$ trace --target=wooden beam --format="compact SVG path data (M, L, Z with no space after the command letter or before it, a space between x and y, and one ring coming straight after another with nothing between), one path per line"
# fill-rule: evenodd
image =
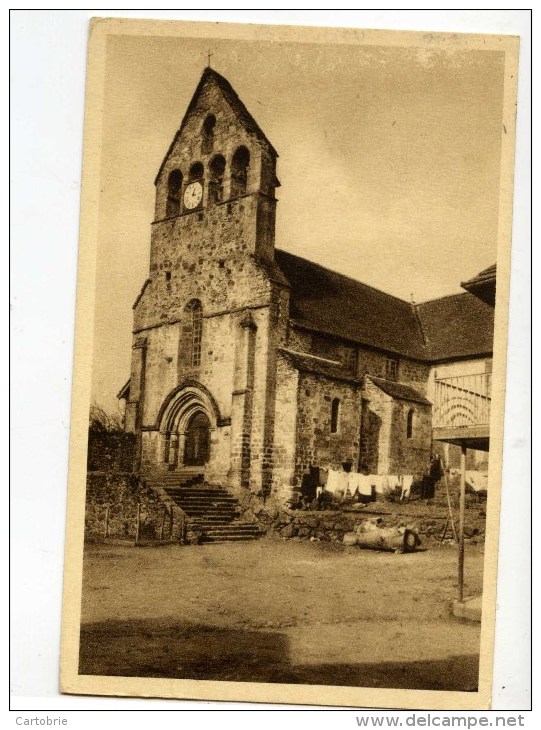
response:
M465 518L465 483L466 461L466 454L467 448L465 443L461 443L461 458L460 493L459 522L459 545L458 568L458 598L459 602L464 602L464 540Z

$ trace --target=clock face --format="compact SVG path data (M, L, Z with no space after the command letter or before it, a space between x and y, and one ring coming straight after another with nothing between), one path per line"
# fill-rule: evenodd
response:
M187 209L193 209L197 207L201 202L203 194L203 190L202 186L200 182L191 182L186 188L184 194L184 204Z

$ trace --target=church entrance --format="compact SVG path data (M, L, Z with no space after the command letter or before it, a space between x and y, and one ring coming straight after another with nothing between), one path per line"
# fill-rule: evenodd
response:
M185 436L184 465L189 466L203 466L209 461L210 455L210 431L211 425L208 417L203 412L197 412L190 420L186 429Z

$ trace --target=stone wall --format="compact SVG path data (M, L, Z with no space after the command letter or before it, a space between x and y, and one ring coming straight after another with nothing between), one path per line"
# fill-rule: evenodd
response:
M388 474L390 466L389 442L390 438L393 409L393 399L374 385L371 381L366 380L362 407L362 415L360 457L360 470L365 473L376 474Z
M135 435L121 431L115 432L93 429L89 429L87 460L87 467L89 471L120 471L131 472L134 466L135 448Z
M448 513L444 510L434 510L426 507L424 513L408 515L385 508L392 506L382 503L381 513L375 512L334 511L284 510L273 516L267 516L266 522L260 517L261 524L266 524L268 537L277 537L342 543L345 533L353 531L363 521L381 519L381 527L407 527L416 529L421 537L423 543L430 541L440 542ZM483 508L473 503L466 511L465 526L465 535L467 540L478 541L484 539L486 514ZM450 529L447 537L451 536Z
M385 353L349 343L326 335L314 334L310 336L298 328L293 333L291 347L346 364L352 350L357 350L357 368L353 374L360 378L366 375L383 378L389 378L387 367L388 360L395 357ZM398 368L397 381L413 387L422 394L426 394L427 384L429 378L430 366L424 363L397 356Z
M395 399L392 404L392 416L389 447L389 474L409 474L419 476L429 473L430 461L432 441L432 427L431 406ZM407 432L407 419L411 411L413 420L412 436L408 439Z
M278 504L283 504L291 495L291 490L295 483L296 449L297 421L297 405L299 378L299 373L284 356L279 356L277 363L277 382L275 402L274 435L272 498Z
M299 380L297 410L295 474L297 487L299 486L303 475L309 471L310 466L339 469L344 464L349 462L355 470L358 464L361 421L361 391L359 386L328 379L308 373L299 373ZM331 433L331 406L333 399L339 399L339 412L337 433Z
M381 390L368 379L365 384L365 397L363 404L361 442L361 471L373 474L405 474L422 475L427 473L429 468L432 442L432 427L431 406L393 398ZM407 436L407 420L409 412L413 410L413 428L411 438Z
M183 512L159 489L150 489L136 476L130 473L114 472L89 472L87 476L85 520L85 539L90 541L123 540L136 543L138 504L139 506L139 538L140 542L160 540L176 542L182 539L184 527Z

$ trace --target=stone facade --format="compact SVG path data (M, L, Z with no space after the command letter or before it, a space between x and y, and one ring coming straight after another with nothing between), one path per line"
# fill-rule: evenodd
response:
M210 482L230 487L244 503L285 504L311 466L360 469L374 473L425 473L429 463L431 447L431 410L429 404L391 396L371 381L370 376L404 384L426 397L432 381L430 363L298 325L291 307L291 285L274 259L276 164L277 153L224 78L207 68L156 177L155 219L152 225L149 275L134 306L133 350L130 383L122 392L126 402L126 430L136 434L136 468L142 472L199 471ZM286 353L302 355L305 367Z
M287 289L281 273L273 271L275 154L271 147L246 129L231 107L211 74L202 86L179 135L175 138L156 180L156 219L152 228L149 277L134 308L134 343L131 379L126 418L127 428L140 433L140 467L143 471L182 468L189 420L200 411L208 417L210 428L209 458L204 465L207 480L226 483L236 488L249 487L258 493L268 491L272 480L272 456L275 378L274 343L284 337L287 307ZM194 163L201 166L202 201L192 210L183 200ZM233 159L238 149L245 149L249 160L242 191L234 190ZM210 200L213 160L219 155L226 161L217 198ZM183 182L179 185L174 215L168 208L170 193L169 179L174 172L179 172ZM202 313L197 358L193 352L193 302ZM212 145L203 139L201 129L211 113L214 120Z
M366 473L377 474L403 474L422 475L428 472L431 453L431 406L422 403L409 401L387 395L367 377L365 385L362 414L360 470ZM410 427L408 430L408 419L410 419Z
M297 406L296 466L295 476L300 479L312 464L324 468L341 469L345 465L356 470L359 458L361 399L361 386L355 386L308 373L302 373L299 382L299 394ZM331 422L333 401L337 402L338 416L334 433Z

